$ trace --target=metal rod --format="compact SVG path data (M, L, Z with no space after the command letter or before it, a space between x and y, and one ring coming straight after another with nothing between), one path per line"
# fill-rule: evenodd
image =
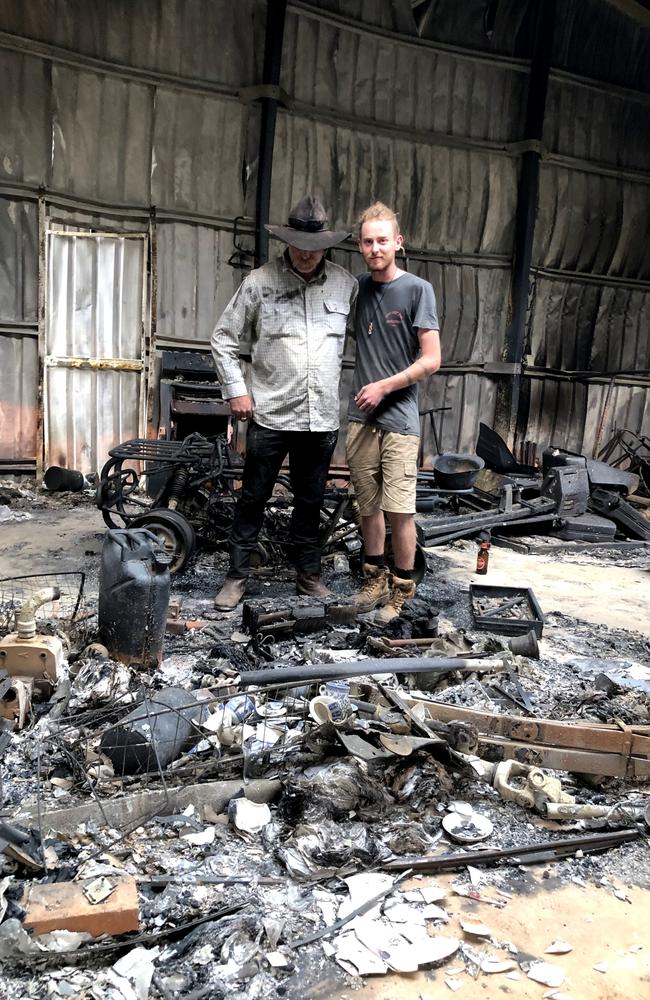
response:
M479 659L461 658L440 658L400 657L402 658L369 658L364 660L296 665L290 664L281 664L261 670L240 672L240 682L243 687L272 685L284 682L294 682L341 679L358 676L391 673L421 673L428 672L443 673L456 670L492 670L499 671L507 668L505 657Z
M535 857L542 852L550 852L557 855L567 855L580 850L584 852L603 850L637 838L640 832L636 830L612 831L580 837L544 841L537 844L490 850L479 850L417 858L401 859L388 862L382 866L385 870L392 871L412 870L419 871L434 871L453 870L471 865L489 864L499 860L511 859L517 864L524 863L527 856Z

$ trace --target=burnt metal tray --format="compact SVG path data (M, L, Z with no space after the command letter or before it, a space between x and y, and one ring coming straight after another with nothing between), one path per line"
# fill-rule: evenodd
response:
M544 615L531 588L469 584L470 608L476 629L508 635L523 635L533 630L539 639L543 634ZM501 605L516 598L520 598L526 613L525 617L508 617L498 614L498 607L481 612L478 602L499 599Z

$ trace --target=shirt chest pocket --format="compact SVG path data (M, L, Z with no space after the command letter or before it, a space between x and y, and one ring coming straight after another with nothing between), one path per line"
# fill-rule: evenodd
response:
M273 340L291 335L291 331L295 329L295 318L291 309L287 307L283 308L278 304L274 302L265 302L261 304L259 317L261 332L263 336Z
M324 299L325 319L325 324L329 332L337 336L344 337L346 332L347 322L350 307L348 302L343 302L339 300L329 299Z

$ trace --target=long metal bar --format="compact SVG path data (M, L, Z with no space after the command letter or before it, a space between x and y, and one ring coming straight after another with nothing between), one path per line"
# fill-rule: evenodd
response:
M399 658L385 658L299 665L280 664L261 670L240 672L240 682L243 687L272 685L287 682L329 680L368 675L399 672L404 673L417 673L430 672L441 673L457 670L493 669L497 671L507 668L504 657L477 659L453 658L417 658L401 657Z
M479 850L445 854L437 856L394 860L386 863L381 868L390 871L414 870L419 871L437 871L454 870L471 865L485 865L501 860L512 860L514 864L525 863L526 856L536 856L542 853L549 852L557 856L567 856L579 850L586 853L603 850L620 845L635 839L639 836L639 830L617 830L578 837L555 840L548 840L537 844L490 850Z
M268 248L269 238L265 226L269 221L269 216L275 134L278 104L278 98L268 93L261 97L261 116L257 187L256 193L255 254L256 266L263 264L268 258ZM286 14L287 0L267 0L266 28L263 75L263 84L265 88L278 88L280 79L282 52Z

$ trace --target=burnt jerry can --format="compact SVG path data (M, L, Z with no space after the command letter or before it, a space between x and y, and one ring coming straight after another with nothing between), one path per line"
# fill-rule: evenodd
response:
M107 531L103 542L99 584L99 609L98 616L100 640L108 649L111 657L124 663L148 667L160 664L168 609L170 590L169 555L163 550L157 537L145 528Z

